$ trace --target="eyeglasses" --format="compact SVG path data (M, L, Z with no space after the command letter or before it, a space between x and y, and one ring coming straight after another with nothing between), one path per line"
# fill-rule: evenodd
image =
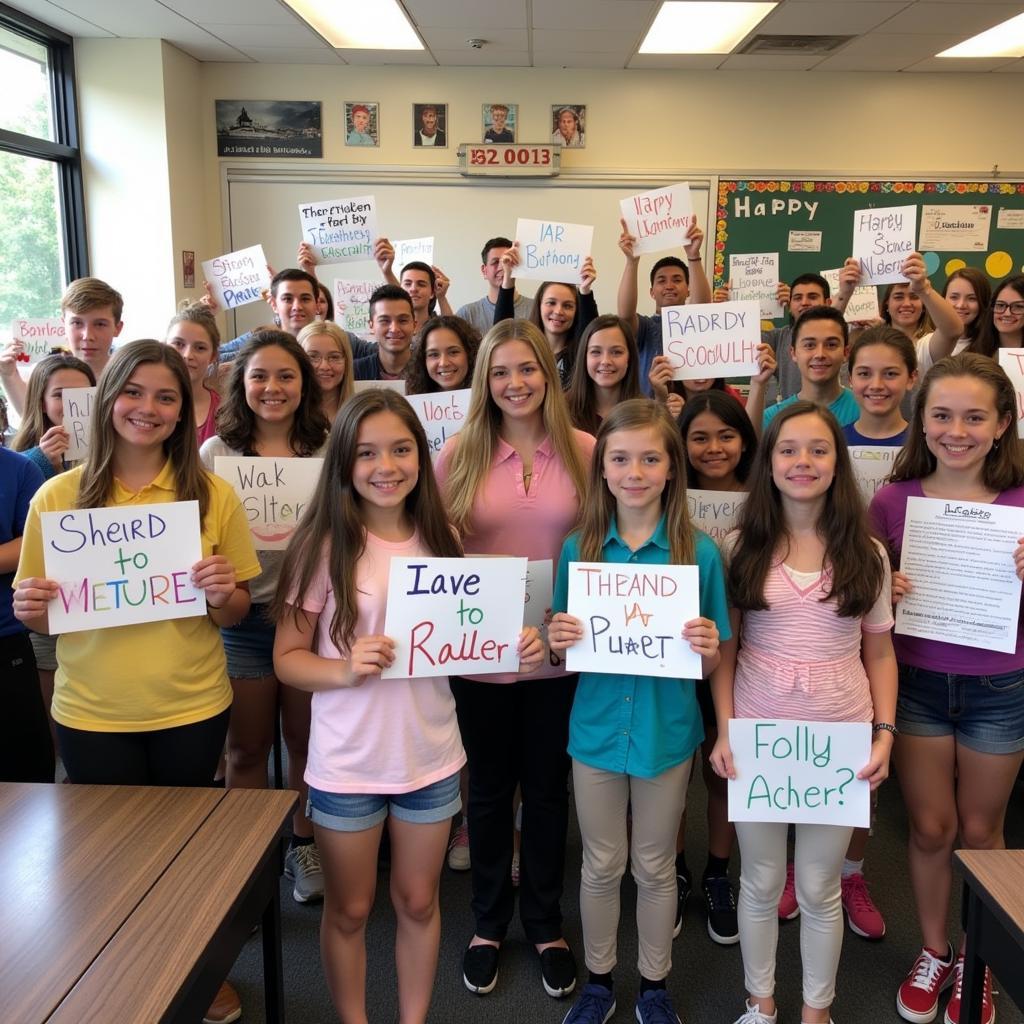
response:
M309 360L313 366L318 366L325 361L331 366L337 366L344 365L345 361L345 355L339 352L334 352L326 354L326 356L319 353L308 354Z
M1020 316L1024 315L1024 301L1019 301L1010 303L1000 300L993 302L993 309L995 313L1002 314L1008 311L1015 316Z

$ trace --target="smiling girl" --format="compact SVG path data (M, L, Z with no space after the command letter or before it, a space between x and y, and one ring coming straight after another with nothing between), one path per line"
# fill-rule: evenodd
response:
M848 361L851 389L860 410L859 418L842 429L848 445L887 446L901 446L906 439L907 422L901 413L901 404L917 381L917 367L915 347L905 334L891 327L880 326L866 330L852 345Z
M468 322L457 316L440 316L430 318L423 326L415 343L406 378L406 394L423 394L469 388L472 378L480 337L476 330Z
M1007 277L994 288L994 298L987 312L983 314L983 325L978 337L971 345L969 350L998 360L999 348L1024 348L1024 274Z
M926 334L916 342L919 375L923 375L939 359L951 354L958 354L969 347L979 338L985 323L992 296L992 288L988 278L983 271L970 267L964 267L949 275L943 289L943 295L953 308L961 320L961 335L952 348L945 344L936 346L935 354L932 349L933 334Z
M352 354L347 333L332 322L316 321L301 330L297 339L310 361L320 390L321 410L328 423L332 423L342 405L354 392L354 377L352 367Z
M619 402L641 396L638 375L639 358L633 332L626 321L614 315L607 314L598 317L589 324L581 337L568 391L566 396L572 421L576 428L595 435L601 422Z
M168 325L165 341L182 355L189 370L196 423L197 440L200 445L216 434L216 415L220 402L220 395L213 386L215 370L217 365L220 336L214 315L204 304L185 305Z

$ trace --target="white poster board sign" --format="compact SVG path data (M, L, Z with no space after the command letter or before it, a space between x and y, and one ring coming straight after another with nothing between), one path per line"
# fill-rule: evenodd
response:
M901 271L902 264L915 250L917 206L906 206L859 210L854 212L852 255L860 261L863 284L879 285L902 282L906 280Z
M434 236L429 236L420 238L401 240L396 240L393 244L395 255L393 267L396 274L400 274L405 265L410 262L417 261L432 266L434 257Z
M67 347L67 340L63 320L59 318L18 318L11 323L11 338L22 342L23 355L27 357L24 361L29 364L35 364L50 353L53 348Z
M523 626L527 565L526 558L391 558L384 634L395 642L395 661L381 673L382 677L400 679L447 675L477 675L519 671L518 640Z
M1024 438L1024 348L999 348L999 363L1010 379L1015 389L1017 414L1017 427L1018 437Z
M757 349L761 341L760 313L758 302L731 302L665 307L661 309L663 349L673 367L675 379L680 380L743 376L752 376L758 372Z
M919 242L919 251L954 252L987 252L989 247L989 237L992 207L987 204L966 204L949 206L926 205L922 206Z
M954 644L1012 653L1016 648L1021 583L1015 572L1013 553L1024 530L1024 509L999 505L917 497L908 497L899 569L914 586L896 606L895 632Z
M323 466L323 458L287 458L215 456L214 472L232 485L243 507L256 550L284 550L315 491Z
M629 233L635 236L637 240L633 250L636 255L673 249L682 249L693 215L689 184L684 182L649 191L620 200L621 217L626 223Z
M203 262L202 267L204 277L210 285L216 299L223 309L232 309L261 299L263 289L269 288L271 280L267 267L267 261L261 244L250 247Z
M866 503L870 503L878 489L886 483L891 475L896 458L902 450L902 446L868 445L851 445L848 449L856 482Z
M579 284L580 271L586 258L591 255L594 226L519 218L517 222L515 236L520 245L520 264L515 268L513 276L532 280L555 281L573 284Z
M730 255L729 294L732 301L750 301L758 303L761 318L774 320L783 317L785 309L777 299L779 280L779 253L735 254Z
M88 453L93 405L97 388L93 386L82 388L65 388L62 392L63 424L69 435L69 446L63 457L69 461L83 460Z
M844 311L844 318L847 323L853 323L876 320L879 318L878 295L876 288L870 285L858 285L854 290ZM825 278L829 285L831 296L837 296L840 286L840 268L821 271L821 276Z
M718 544L736 525L740 511L747 498L747 492L719 491L695 488L687 488L687 497L691 521L697 527L705 532Z
M192 566L202 559L198 501L44 512L40 516L46 577L59 582L59 595L49 604L49 627L52 635L200 615L206 612L205 592L192 586L190 576Z
M333 280L333 298L335 310L334 321L345 330L358 335L366 335L369 330L369 300L374 291L381 286L380 281L337 279Z
M331 264L372 260L374 240L378 238L376 204L374 195L351 198L305 203L298 206L302 239L310 244L315 251L319 264Z
M464 424L468 413L472 389L467 389L406 396L424 428L432 458L436 457L448 438L459 432Z
M855 776L870 761L871 723L806 722L793 720L729 719L729 739L737 778L728 780L729 821L809 823L868 827L870 823L870 783Z
M699 617L698 569L695 565L680 566L571 562L568 567L567 612L583 623L583 637L565 652L567 670L691 679L702 679L701 658L682 637L683 624Z

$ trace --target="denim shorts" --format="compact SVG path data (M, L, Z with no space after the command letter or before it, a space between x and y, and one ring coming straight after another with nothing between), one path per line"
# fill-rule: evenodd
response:
M221 634L227 661L228 676L235 679L257 678L274 674L273 655L275 628L267 616L267 606L263 604L252 604L246 616L237 625L221 628Z
M896 725L903 733L916 736L954 736L958 742L975 751L988 754L1011 754L1024 749L1024 670L994 676L972 676L940 673L912 666L900 665Z
M334 831L355 832L367 830L383 822L389 813L399 820L415 824L433 824L448 820L461 810L460 785L460 773L456 772L444 779L410 792L398 794L342 794L326 792L310 786L306 814L313 823Z

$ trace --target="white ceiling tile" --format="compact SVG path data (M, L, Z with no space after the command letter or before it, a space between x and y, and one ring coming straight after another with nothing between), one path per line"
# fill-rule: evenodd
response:
M302 25L284 26L274 26L243 24L228 25L222 24L207 26L210 32L229 44L245 49L252 47L296 49L325 49L329 48L320 36Z
M994 71L1009 63L1013 63L1015 59L999 58L940 58L933 56L908 66L904 70L912 72L974 73L984 73Z
M46 0L20 0L15 6L19 10L69 35L85 38L102 38L111 37L116 34L67 10L66 5L59 6Z
M824 4L817 0L787 0L756 28L756 34L792 34L801 35L822 34L841 35L866 33L907 7L907 0L885 0L881 2L866 2L855 0L838 5Z
M160 0L183 16L203 25L231 24L266 25L288 25L303 24L302 20L286 5L275 0L244 0L244 8L238 0Z
M628 63L628 68L671 69L704 70L713 70L717 68L724 62L728 55L722 54L635 54Z
M919 34L928 32L938 24L946 31L969 38L1023 12L1020 4L996 4L980 2L966 2L946 3L930 1L920 2L885 22L883 31L888 34L895 33Z
M535 50L533 57L534 66L541 67L590 68L594 69L609 68L623 68L631 55L631 50L620 53L576 53L563 50L557 51L543 51Z
M226 44L209 37L209 42L174 43L173 45L198 61L221 62L252 62L254 58Z
M554 29L534 29L533 36L534 49L542 48L547 51L558 50L581 53L617 53L627 50L632 53L640 39L625 36L622 32L607 30L582 30L570 31Z
M581 26L591 29L614 30L641 37L649 27L660 4L659 0L560 0L556 3L549 0L534 0L532 27L559 29L570 31L579 31Z
M1007 64L995 69L995 73L1016 72L1024 72L1024 59L1018 59L1012 61Z
M901 71L906 65L906 59L897 55L876 56L868 55L852 56L848 57L844 54L838 54L824 60L813 68L812 72L870 72Z
M957 37L953 34L934 34L913 36L881 33L876 32L854 39L843 48L841 52L828 59L834 60L838 57L856 58L861 56L870 57L903 57L906 64L928 57L956 43Z
M530 55L527 50L503 49L487 49L476 50L467 47L456 50L431 49L439 65L447 67L472 66L531 67Z
M337 49L339 54L348 64L364 66L409 65L433 65L437 63L429 51L412 51Z
M341 66L347 63L338 52L328 47L324 47L318 50L305 48L273 47L241 47L243 52L258 62L265 63L308 65L317 64Z
M474 29L464 27L452 29L444 28L425 28L421 30L424 41L432 51L471 49L466 41L471 38L482 38L485 44L480 52L517 49L523 51L529 50L529 32L525 29L494 29L478 32Z
M809 70L822 61L822 54L799 55L793 54L780 55L758 54L732 54L721 65L722 70L775 70L782 71Z
M418 27L452 28L459 29L472 26L474 31L492 28L526 28L528 24L527 0L405 0L405 7Z
M131 3L125 3L120 0L62 0L61 6L86 21L105 28L117 36L123 38L171 38L177 32L195 28L195 24L155 0L135 0Z

